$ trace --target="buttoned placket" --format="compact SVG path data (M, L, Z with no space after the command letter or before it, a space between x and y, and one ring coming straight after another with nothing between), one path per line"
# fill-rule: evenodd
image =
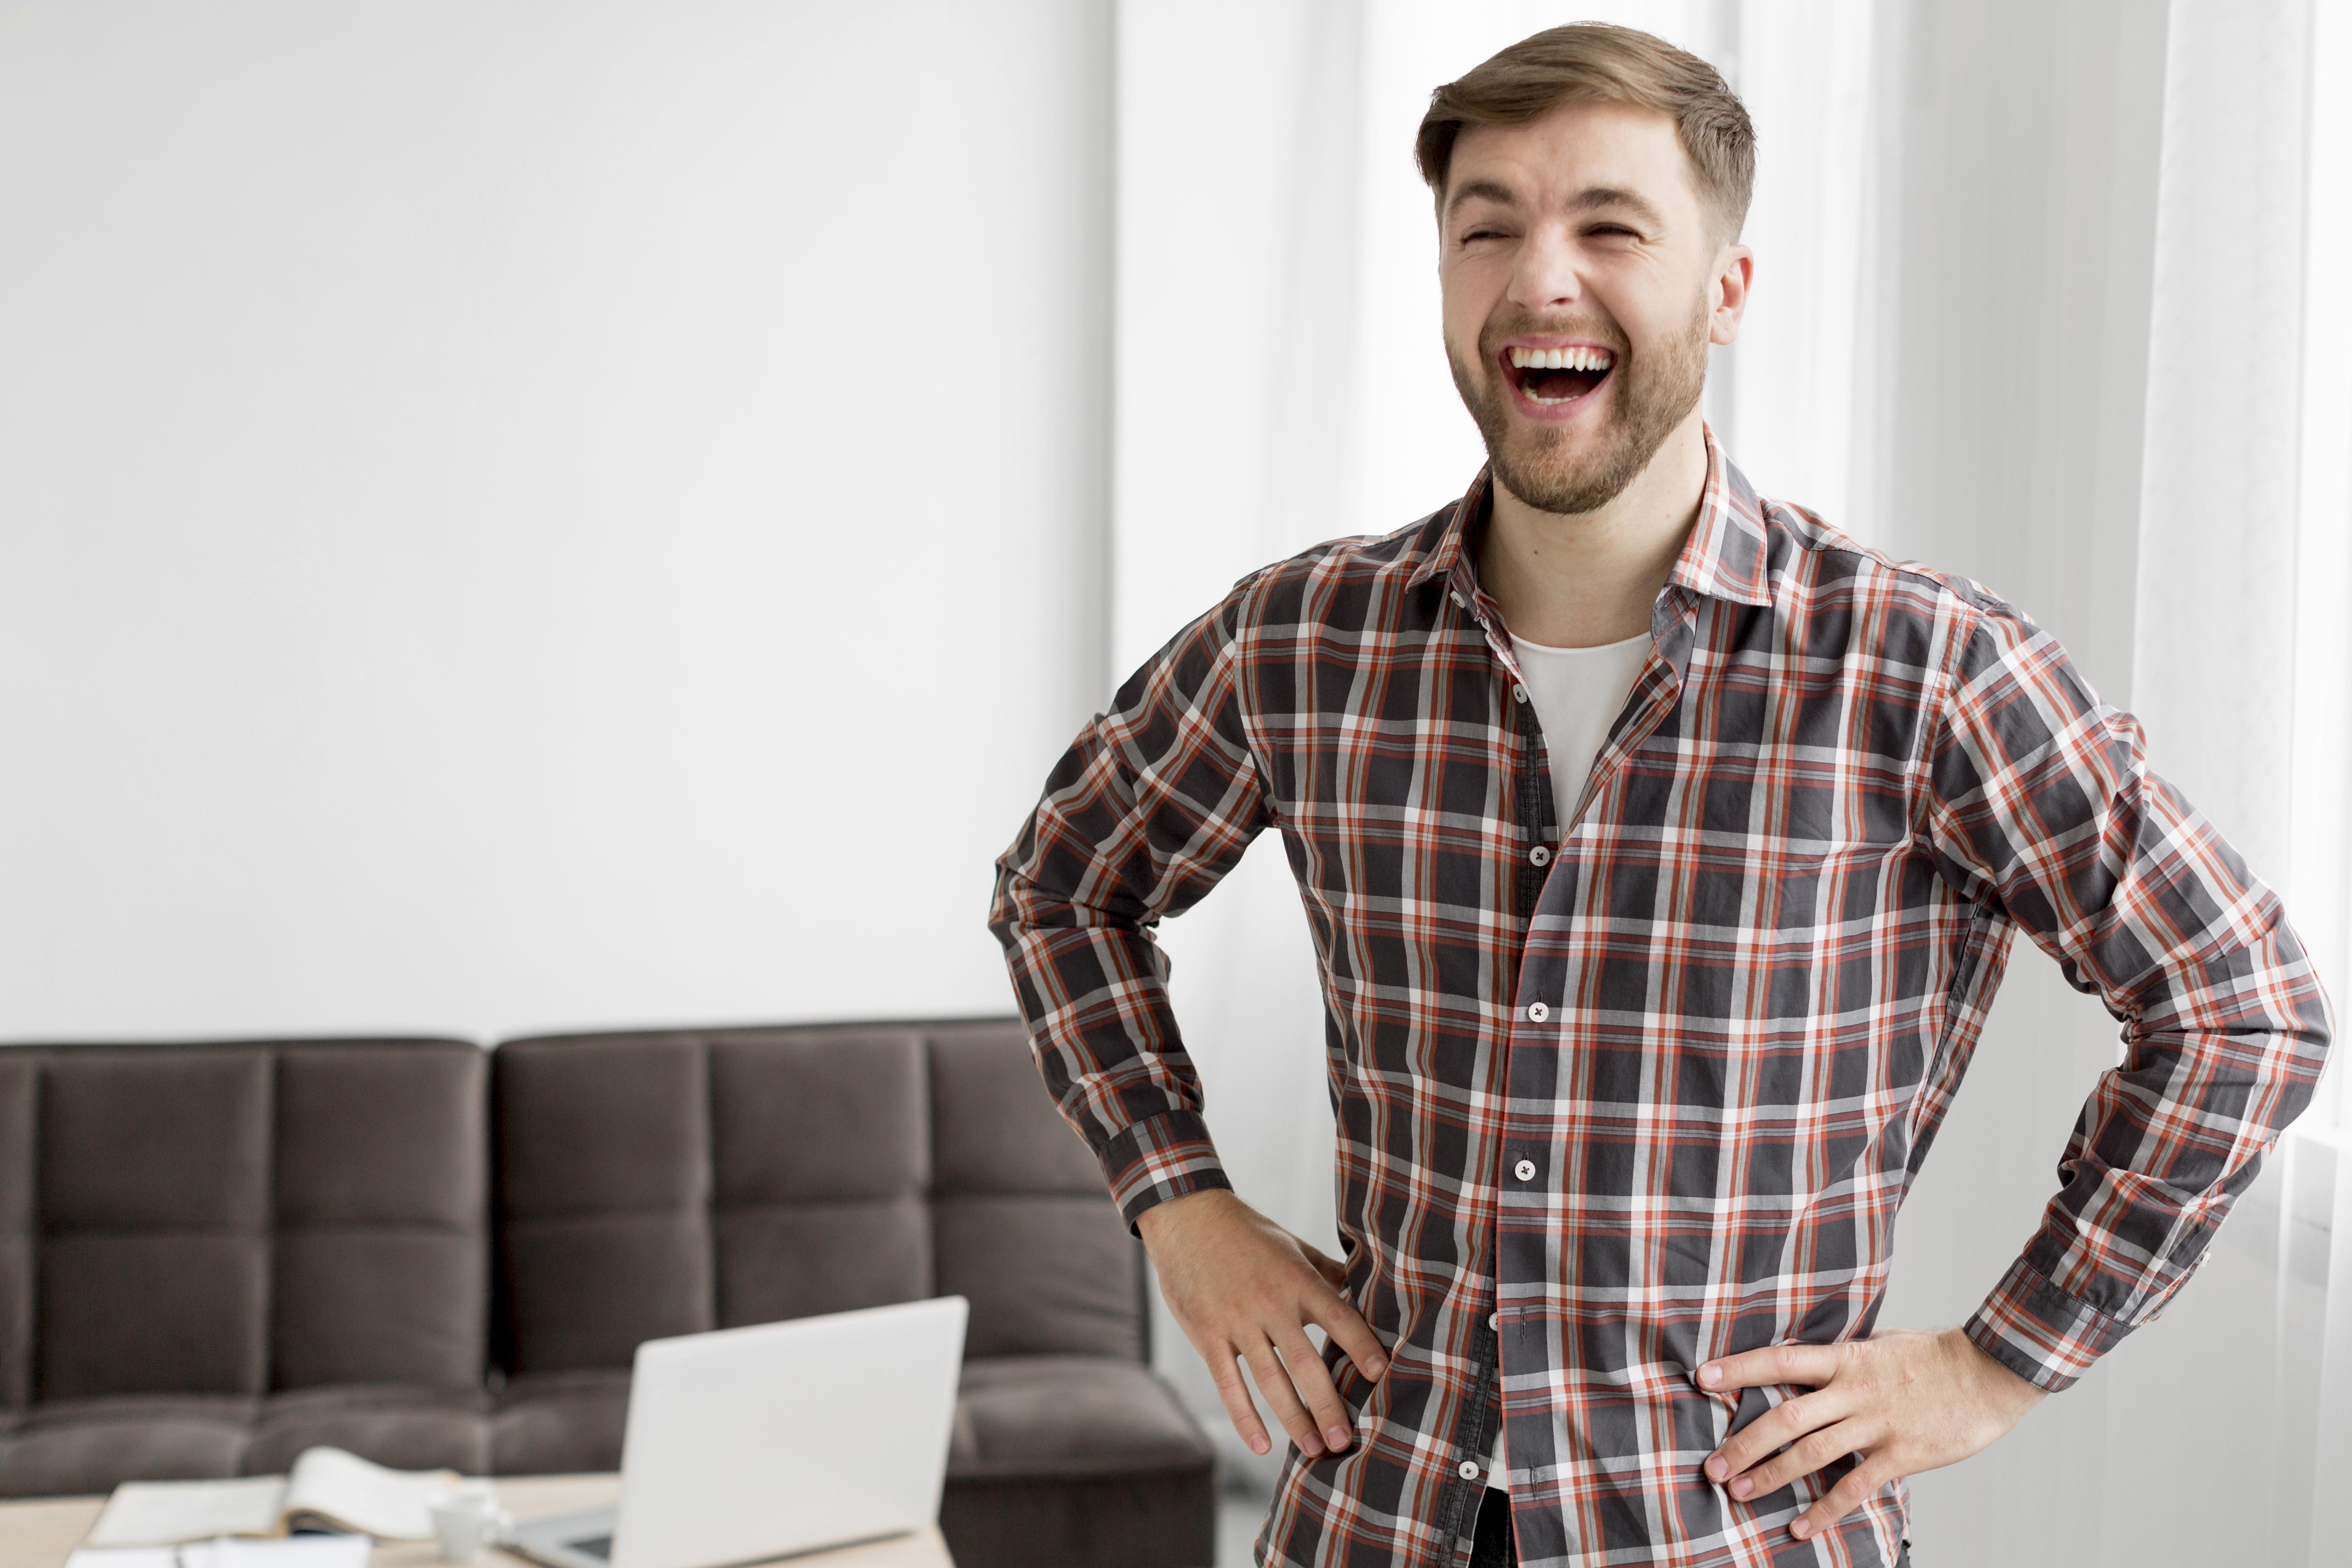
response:
M1547 747L1536 712L1507 636L1475 584L1462 584L1469 574L1466 558L1456 563L1449 599L1478 626L1509 690L1503 727L1521 741L1513 786L1513 825L1527 853L1518 857L1514 877L1514 913L1523 942L1556 857L1544 831L1559 809L1551 793ZM1466 1403L1457 1437L1457 1494L1447 1528L1459 1541L1463 1518L1481 1504L1488 1480L1483 1465L1505 1420L1497 1392L1502 1373L1500 1349L1500 1250L1498 1235L1489 1259L1495 1291L1480 1343L1479 1398ZM1507 1095L1510 1039L1520 1021L1540 1026L1549 1018L1549 1005L1538 1001L1513 1010L1513 1027L1503 1032L1503 1083ZM1535 1162L1521 1155L1511 1169L1520 1185L1532 1182L1538 1173ZM1502 1143L1507 1152L1511 1139L1507 1111ZM1524 973L1515 973L1515 984L1525 985Z
M1466 558L1456 563L1451 601L1478 625L1509 689L1507 728L1523 740L1514 786L1514 825L1528 850L1516 870L1514 910L1522 945L1542 899L1553 861L1565 859L1573 831L1621 762L1646 738L1679 700L1696 619L1696 605L1685 601L1671 584L1660 592L1652 613L1653 660L1664 658L1666 679L1660 689L1640 696L1653 665L1645 662L1627 705L1642 700L1638 711L1621 714L1590 771L1580 797L1564 818L1551 796L1546 742L1507 636L1492 619L1475 583L1465 592L1459 581L1467 574ZM1496 1307L1486 1319L1479 1398L1468 1403L1458 1436L1457 1494L1446 1527L1459 1542L1464 1513L1482 1500L1486 1480L1482 1463L1505 1419L1498 1395L1501 1375L1501 1303L1500 1192L1490 1263ZM1530 980L1520 966L1515 969L1514 988L1520 998L1503 1039L1506 1106L1500 1143L1507 1155L1516 1144L1509 1115L1510 1041L1521 1027L1547 1028L1551 1005L1541 998L1526 999ZM1523 1191L1543 1173L1535 1160L1523 1151L1512 1158L1511 1187ZM1545 827L1557 823L1558 850L1546 842Z

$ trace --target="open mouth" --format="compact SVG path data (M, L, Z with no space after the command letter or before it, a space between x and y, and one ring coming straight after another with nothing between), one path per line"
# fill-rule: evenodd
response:
M1616 355L1610 350L1586 345L1551 348L1510 347L1504 354L1505 374L1516 390L1530 403L1543 406L1561 406L1580 400L1597 389L1615 369Z

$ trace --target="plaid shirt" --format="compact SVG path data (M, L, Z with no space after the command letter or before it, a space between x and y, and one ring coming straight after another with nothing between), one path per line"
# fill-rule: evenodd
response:
M1704 1360L1775 1343L1866 1337L1885 1299L1895 1215L1968 1062L2019 928L2123 1022L2126 1051L2084 1107L2041 1226L1965 1327L1974 1343L2046 1390L2063 1388L2171 1297L2319 1075L2327 1005L2275 898L2177 792L2145 767L2137 722L2097 700L2053 638L1977 584L1888 561L1794 508L1759 500L1709 437L1704 502L1652 618L1654 646L1577 803L1559 803L1504 625L1473 574L1486 487L1393 536L1328 543L1252 575L1146 664L1076 740L1000 869L992 913L1048 1088L1098 1158L1125 1215L1224 1182L1150 929L1207 894L1262 828L1277 826L1307 907L1325 990L1347 1295L1392 1353L1377 1385L1327 1350L1358 1441L1312 1462L1291 1448L1258 1554L1286 1564L1459 1564L1466 1560L1500 1384L1519 1560L1529 1564L1891 1564L1906 1521L1899 1481L1811 1543L1785 1529L1847 1466L1743 1503L1703 1476L1705 1457L1791 1390L1706 1394L1693 1380Z

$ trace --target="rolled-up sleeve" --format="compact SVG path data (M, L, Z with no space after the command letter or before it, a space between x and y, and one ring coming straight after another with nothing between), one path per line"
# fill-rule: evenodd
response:
M1268 816L1244 728L1239 626L1247 579L1223 604L1183 631L1124 684L1109 710L1088 723L1052 772L1040 803L998 865L989 926L1001 941L1040 1069L1064 1116L1089 1144L1129 1226L1157 1203L1228 1183L1203 1120L1201 1087L1168 1003L1166 959L1151 933L1158 921L1197 902L1235 865Z
M2332 1032L2326 999L2276 897L2176 789L2147 768L2138 721L2097 700L2058 644L2016 611L1987 596L1953 640L1947 692L1930 749L1927 838L1943 876L1968 896L1996 908L2058 961L2070 984L2098 995L2124 1026L2124 1054L2087 1100L2059 1166L2060 1188L2025 1249L1964 1327L1975 1344L2044 1390L2064 1388L2131 1330L2153 1318L2195 1268L2232 1201L2253 1179L2264 1152L2312 1097Z

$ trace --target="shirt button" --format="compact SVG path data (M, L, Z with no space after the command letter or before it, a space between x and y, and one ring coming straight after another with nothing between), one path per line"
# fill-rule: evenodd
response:
M1542 867L1548 864L1552 856L1552 852L1547 846L1538 845L1530 850L1528 858L1534 866Z
M1516 701L1525 704L1528 700L1528 694L1524 685L1515 685L1513 689L1513 695Z
M1531 1181L1536 1173L1536 1166L1531 1160L1522 1159L1514 1166L1514 1173L1522 1182Z
M1458 1467L1457 1474L1465 1480L1477 1479L1481 1473L1480 1466L1475 1461L1465 1459Z
M1449 595L1453 602L1457 607L1466 608L1466 604L1462 595L1457 591L1454 591Z
M1530 1021L1540 1024L1546 1021L1549 1016L1548 1005L1538 1002L1530 1005L1527 1010L1527 1016Z
M1499 1311L1489 1314L1488 1323L1489 1329L1499 1333Z

